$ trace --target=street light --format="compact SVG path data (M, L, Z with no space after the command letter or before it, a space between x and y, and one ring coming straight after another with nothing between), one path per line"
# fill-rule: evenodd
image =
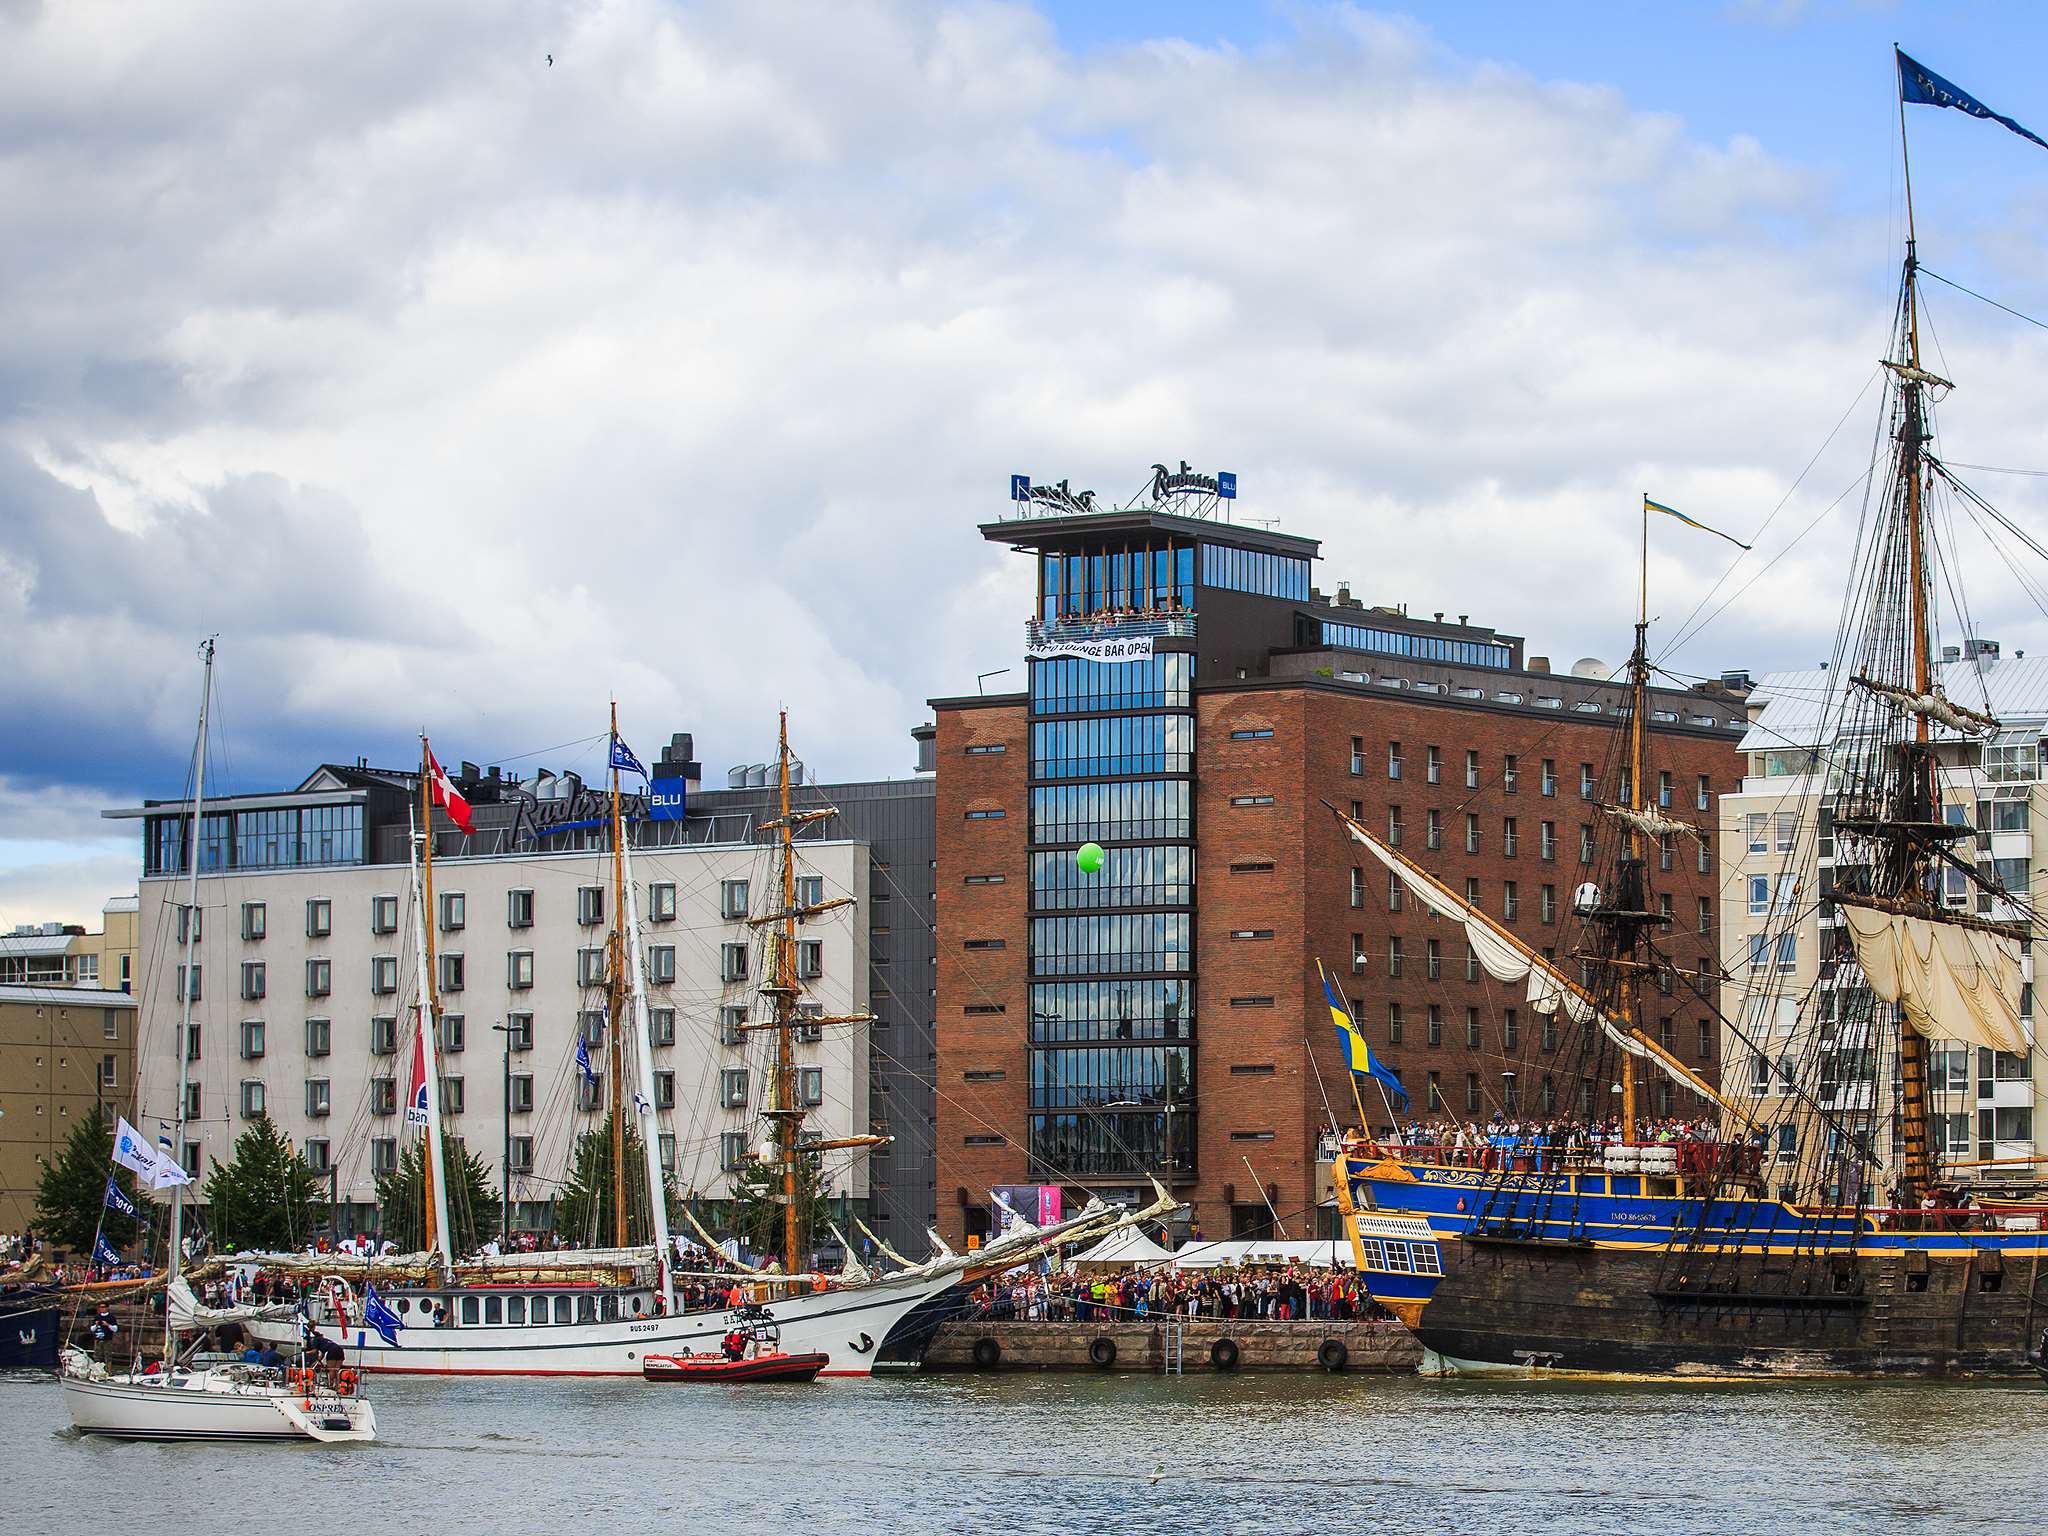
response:
M501 1242L508 1252L510 1244L511 1203L510 1198L511 1065L512 1043L516 1028L501 1021L492 1025L492 1029L504 1036L503 1065L503 1097L504 1115L501 1157Z

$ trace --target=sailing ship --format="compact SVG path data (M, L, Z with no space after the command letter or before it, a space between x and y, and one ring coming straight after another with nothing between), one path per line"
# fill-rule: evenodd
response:
M679 1270L670 1225L668 1188L652 1123L655 1095L645 965L619 773L632 754L621 750L613 707L610 833L614 924L607 943L610 1246L594 1250L460 1257L449 1210L450 1162L442 1131L436 1051L439 1010L428 912L432 910L432 815L438 781L430 746L422 736L419 810L410 862L419 989L413 1034L414 1068L408 1113L422 1130L426 1235L422 1253L344 1260L334 1256L264 1255L265 1268L318 1281L310 1306L314 1321L342 1330L364 1371L459 1375L644 1375L648 1360L717 1353L737 1320L771 1326L791 1355L822 1354L825 1375L868 1376L882 1359L914 1361L961 1285L1173 1208L1165 1193L1138 1212L1093 1200L1073 1218L1041 1228L1021 1224L981 1250L957 1255L932 1233L933 1255L915 1263L883 1248L895 1269L871 1272L842 1237L845 1265L830 1275L810 1267L800 1194L807 1159L835 1149L862 1151L884 1143L884 1136L806 1137L792 1049L799 1029L866 1024L871 1015L802 1012L797 937L804 921L845 904L847 899L801 901L795 832L837 814L829 807L793 808L787 714L779 724L780 814L761 828L775 834L778 907L753 919L772 950L761 988L768 1017L743 1029L772 1031L776 1062L763 1115L782 1208L781 1250L774 1263ZM626 1163L634 1139L642 1152L645 1239L630 1242ZM646 1128L629 1138L624 1113L628 1038L636 1077L631 1102ZM678 1281L714 1300L694 1310L678 1309Z
M66 1348L61 1364L61 1390L74 1428L83 1434L132 1439L278 1440L328 1442L374 1440L377 1422L370 1403L356 1393L356 1374L338 1363L310 1356L295 1309L206 1310L200 1307L182 1276L183 1170L170 1181L172 1196L169 1225L164 1346L161 1359L125 1372L113 1372L79 1348ZM283 1368L238 1362L193 1369L180 1354L179 1337L227 1324L252 1324L260 1316L271 1316L291 1363ZM215 646L211 639L202 644L203 679L196 748L183 976L191 975L196 932L208 708ZM174 1146L183 1146L193 988L181 984L182 1012L177 1044L179 1075Z
M1784 1086L1773 1122L1697 1080L1688 1084L1721 1111L1718 1137L1644 1144L1635 1108L1636 1061L1685 1081L1690 1074L1642 1028L1642 988L1672 968L1655 941L1660 921L1637 840L1673 831L1644 798L1645 609L1631 663L1630 795L1607 810L1622 830L1621 855L1609 884L1586 894L1576 979L1473 909L1350 818L1339 818L1431 910L1461 923L1491 976L1526 983L1531 1005L1581 1027L1563 1054L1590 1076L1622 1053L1620 1134L1609 1140L1581 1125L1543 1144L1473 1150L1463 1159L1407 1156L1356 1138L1344 1151L1345 1183L1360 1206L1418 1214L1443 1234L1443 1278L1409 1321L1432 1372L1482 1374L1539 1371L1736 1376L2022 1374L2032 1370L2048 1244L2030 1218L2007 1224L1938 1209L1929 1124L1929 1058L1935 1040L2023 1056L2034 1044L2020 1000L2033 910L1954 851L1977 828L1944 807L1942 760L1997 732L1992 715L1951 698L1936 664L1935 592L1956 589L1929 493L1945 486L1983 506L1934 454L1929 407L1951 387L1922 365L1917 255L1908 175L1908 232L1888 374L1884 492L1855 554L1844 626L1848 665L1832 668L1831 743L1822 752L1834 841L1833 885L1817 896L1846 937L1830 981L1807 998L1789 1046L1756 1038L1776 1025L1768 964L1751 985L1773 1007L1721 1019L1734 1040L1783 1064ZM1903 102L1979 106L1899 54ZM1889 1113L1865 1124L1844 1113L1843 1076L1874 1086L1890 1064ZM1941 900L1944 879L1983 893L1992 917ZM1788 902L1756 942L1768 959L1798 911Z

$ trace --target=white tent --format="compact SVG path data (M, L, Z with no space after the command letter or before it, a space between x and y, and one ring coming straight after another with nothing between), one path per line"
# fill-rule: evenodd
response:
M1076 1266L1135 1266L1164 1264L1173 1260L1173 1252L1155 1242L1137 1226L1116 1229L1084 1250L1072 1256L1068 1262Z
M1239 1240L1191 1243L1172 1258L1175 1269L1199 1269L1244 1266L1297 1266L1327 1268L1354 1268L1351 1249L1347 1240Z

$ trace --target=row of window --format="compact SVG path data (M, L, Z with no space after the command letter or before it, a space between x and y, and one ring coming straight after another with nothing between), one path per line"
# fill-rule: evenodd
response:
M1186 905L1193 899L1193 849L1184 845L1143 845L1105 848L1102 867L1095 874L1080 870L1071 851L1033 853L1029 857L1030 901L1034 911Z
M1557 823L1546 819L1538 823L1536 857L1552 863L1558 859L1560 843ZM1424 812L1423 847L1434 852L1445 847L1444 811L1432 807ZM1520 817L1502 817L1499 834L1502 857L1518 858L1522 840ZM1484 851L1484 838L1480 814L1464 811L1462 833L1464 852L1477 855ZM1403 805L1393 804L1388 807L1386 839L1390 846L1401 847L1406 843L1408 824ZM1656 838L1658 868L1669 873L1678 863L1676 834L1664 833ZM1592 823L1578 825L1578 863L1588 866L1594 861L1596 834ZM1699 874L1712 873L1711 846L1704 837L1697 839L1693 862ZM1352 801L1352 819L1363 821L1363 802ZM1243 803L1270 803L1270 796L1255 802L1250 796L1233 798L1232 805Z
M675 945L649 945L644 951L647 984L657 986L673 985L677 977ZM444 952L436 957L436 981L442 995L466 991L467 955L461 952ZM608 980L608 950L594 946L576 950L576 974L578 986L600 986ZM400 983L400 960L393 954L370 958L369 991L374 995L395 995ZM333 992L333 962L321 956L304 961L304 995L309 998L326 997ZM510 990L527 990L535 986L535 952L530 950L507 951L506 984ZM241 961L239 997L249 1002L267 997L267 961ZM721 978L729 982L747 979L749 945L736 942L720 945ZM823 940L797 940L797 967L800 978L815 979L823 975ZM204 966L195 964L189 972L189 994L195 1002L203 997ZM176 970L181 993L187 986L187 968L181 964Z
M1134 780L1092 784L1039 786L1030 790L1030 834L1033 844L1073 844L1087 841L1112 842L1189 837L1191 828L1190 783L1186 780Z
M1459 640L1441 636L1420 635L1368 626L1323 621L1320 626L1322 644L1353 650L1498 669L1509 669L1513 663L1512 647L1492 641Z
M361 805L330 805L233 812L215 812L203 814L198 849L202 873L232 868L254 869L335 864L361 864L364 852L364 811ZM147 816L144 828L145 874L166 875L190 871L190 814Z
M1029 927L1033 975L1052 977L1187 971L1191 965L1191 919L1188 913L1160 913L1087 915L1032 919Z
M1119 662L1106 662L1070 656L1030 662L1030 710L1033 715L1080 713L1148 708L1187 708L1190 703L1194 658L1186 652L1162 652L1148 658Z
M1032 775L1039 779L1053 779L1155 773L1187 773L1192 763L1194 720L1187 714L1153 714L1039 721L1031 726Z
M726 1108L745 1108L749 1105L750 1074L747 1068L726 1068L720 1074L720 1104ZM797 1104L817 1108L824 1100L824 1068L799 1065L794 1076ZM370 1114L387 1118L398 1113L399 1095L396 1077L382 1076L370 1078ZM304 1114L309 1118L327 1118L332 1112L331 1078L304 1079ZM252 1119L268 1114L268 1086L262 1079L243 1079L239 1084L240 1116ZM506 1080L510 1114L532 1113L534 1106L534 1075L516 1072ZM440 1110L449 1116L466 1112L466 1080L460 1075L440 1076ZM577 1078L579 1107L587 1111L604 1107L604 1078ZM667 1110L675 1107L675 1074L671 1070L654 1071L654 1108ZM186 1120L200 1119L203 1108L202 1084L187 1083Z
M1192 1032L1192 996L1190 982L1173 977L1106 981L1035 982L1030 988L1030 1037L1034 1044L1096 1040L1188 1039Z
M1194 606L1195 557L1192 545L1150 546L1092 554L1041 554L1039 564L1039 614L1044 621L1105 611L1154 611L1170 607L1191 610Z
M1080 1047L1036 1048L1031 1053L1031 1107L1035 1109L1091 1108L1096 1109L1159 1105L1186 1105L1190 1100L1191 1047L1184 1045Z
M1522 769L1519 754L1503 753L1499 784L1503 794L1519 794ZM1401 740L1388 741L1386 775L1391 782L1409 778L1409 761ZM1445 782L1442 748L1432 745L1424 747L1423 780L1431 785ZM1464 788L1482 788L1482 760L1478 749L1464 751L1462 768ZM1559 780L1555 759L1545 758L1540 761L1539 792L1544 798L1557 796ZM1579 766L1578 798L1590 802L1596 798L1599 783L1592 763L1583 761ZM1667 810L1675 805L1675 781L1671 771L1659 771L1655 804ZM1351 737L1350 772L1358 776L1367 772L1368 752L1365 737ZM1707 811L1713 806L1710 775L1696 775L1693 799L1695 811ZM1618 795L1623 804L1633 799L1629 771L1623 767Z
M1304 602L1309 599L1310 563L1307 559L1204 542L1201 546L1201 582L1203 586Z

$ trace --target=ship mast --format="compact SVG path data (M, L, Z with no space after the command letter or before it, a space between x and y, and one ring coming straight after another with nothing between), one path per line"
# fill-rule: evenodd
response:
M608 1013L608 1099L610 1111L610 1173L612 1208L612 1247L620 1250L627 1246L623 1164L624 1142L622 1037L620 1031L625 993L625 948L622 929L625 905L623 834L619 770L614 749L610 754L614 891L612 928L607 938L606 977ZM611 705L610 739L615 748L618 737L616 700Z
M424 731L421 735L420 806L409 849L413 862L417 956L420 978L416 1048L424 1062L425 1140L422 1152L424 1247L427 1254L441 1253L444 1277L456 1254L449 1215L440 1102L438 1021L432 875L433 833L431 794L430 745Z
M1639 609L1630 664L1631 714L1630 764L1630 809L1639 813L1647 808L1645 776L1648 668L1646 650L1647 614L1647 552L1649 501L1646 492L1643 500L1639 568ZM1635 1142L1637 1134L1636 1079L1633 1058L1624 1052L1619 1063L1622 1071L1622 1111L1621 1140L1625 1145ZM1640 1031L1638 982L1631 953L1630 962L1620 971L1620 1011L1627 1027ZM1624 822L1623 890L1627 890L1629 864L1638 858L1637 829ZM1639 906L1648 908L1647 888L1638 880L1635 885L1644 892Z
M189 1093L189 1074L195 945L199 923L198 885L203 811L203 789L211 674L216 646L211 636L199 647L203 662L202 700L199 712L195 753L194 791L189 832L188 900L185 908L184 963L181 973L181 1023L177 1039L178 1085L173 1132L173 1157L183 1170L184 1131ZM173 1185L167 1263L169 1284L176 1285L181 1267L183 1182ZM175 1332L167 1306L165 1359L175 1359Z

